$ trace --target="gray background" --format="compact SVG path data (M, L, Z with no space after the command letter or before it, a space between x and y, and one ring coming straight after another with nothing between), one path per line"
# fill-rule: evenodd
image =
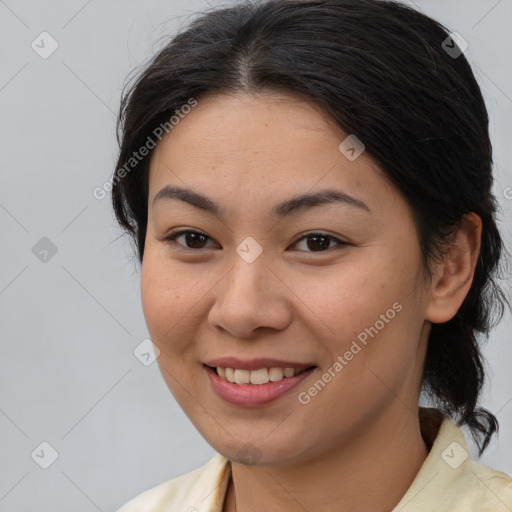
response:
M155 363L147 367L134 356L133 350L148 336L140 303L138 270L129 243L115 224L108 197L97 201L91 192L110 178L116 157L115 120L121 89L127 74L159 49L160 37L173 33L197 11L218 4L197 0L108 1L0 0L1 65L0 70L1 183L0 192L0 304L1 326L0 389L0 512L72 510L76 512L112 511L142 491L203 464L214 453L183 414L166 387ZM495 152L495 192L501 203L502 232L511 247L512 187L511 163L512 75L510 71L512 0L416 0L415 6L461 34L470 44L465 53L474 67L492 118L491 131ZM502 431L480 461L512 475L511 318L507 314L485 348L491 376L481 403L498 416ZM50 57L43 59L30 46L42 31L48 31L60 46ZM46 236L58 250L53 256L50 250L44 263L33 253L33 247L43 250L48 241L38 242ZM59 456L46 470L39 465L51 462L52 450L39 444L47 441Z

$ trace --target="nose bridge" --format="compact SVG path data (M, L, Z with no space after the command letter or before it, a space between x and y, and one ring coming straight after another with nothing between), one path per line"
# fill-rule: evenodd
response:
M254 330L260 327L268 327L276 329L284 329L291 319L291 314L284 298L281 294L282 288L272 281L276 279L270 267L272 265L262 247L254 240L245 240L236 247L236 253L233 258L231 268L217 289L215 303L210 311L210 323L231 332L235 337L251 337Z
M269 263L262 247L253 237L246 237L236 248L236 254L234 255L231 269L227 278L229 293L239 293L248 295L247 300L253 299L257 297L263 289L263 283L268 280L264 273L269 272L268 267Z

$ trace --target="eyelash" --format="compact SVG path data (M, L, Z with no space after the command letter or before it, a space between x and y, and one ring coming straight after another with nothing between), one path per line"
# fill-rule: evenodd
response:
M175 233L173 233L163 238L161 240L170 243L177 244L177 249L181 251L189 252L190 251L194 252L198 252L203 250L203 248L195 249L187 247L177 243L176 240L179 237L190 233L200 235L207 239L212 240L212 239L203 233L198 231L192 230L182 230ZM336 246L350 245L347 243L342 241L331 235L321 232L311 232L303 235L292 244L294 245L305 239L312 237L319 236L324 237L336 242ZM300 251L305 252L316 253L314 252L324 253L336 248L336 247L331 247L325 250L315 251Z

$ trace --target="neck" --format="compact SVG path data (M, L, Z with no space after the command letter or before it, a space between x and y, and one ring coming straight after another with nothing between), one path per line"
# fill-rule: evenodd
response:
M264 510L268 512L294 512L298 509L337 512L341 509L345 512L389 512L395 507L406 492L428 455L428 450L421 435L418 417L411 412L404 413L404 405L397 400L396 411L389 411L348 441L320 456L292 466L252 467L232 462L232 478L227 491L224 512L254 512Z

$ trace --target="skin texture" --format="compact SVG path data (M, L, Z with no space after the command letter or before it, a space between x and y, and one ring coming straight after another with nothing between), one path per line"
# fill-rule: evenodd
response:
M340 132L319 107L300 98L273 93L206 96L158 145L151 159L147 233L141 280L143 310L152 341L161 351L157 361L167 386L194 425L215 450L232 461L237 512L307 510L390 511L406 492L428 453L420 433L418 415L420 379L431 322L445 322L455 315L470 287L480 243L481 223L477 215L469 214L460 229L453 248L434 267L431 283L425 279L414 221L408 204L366 152L351 162L337 148L346 135ZM248 359L267 357L313 364L318 368L294 390L269 405L251 409L228 404L213 391L202 362L225 355ZM319 206L278 219L269 214L273 205L292 197L326 188L340 190L362 200L371 211L340 203ZM372 327L396 302L402 307L352 359L308 404L299 403L298 394L308 390L366 328ZM187 187L218 202L227 213L222 219L177 199L152 201L164 185ZM250 265L236 253L237 246L250 235L262 246L263 253ZM316 250L319 244L303 235L319 231L346 243ZM200 231L209 238L189 241L184 235L173 242L162 240L166 234L184 229ZM223 509L228 512L235 511L235 493L231 482Z

